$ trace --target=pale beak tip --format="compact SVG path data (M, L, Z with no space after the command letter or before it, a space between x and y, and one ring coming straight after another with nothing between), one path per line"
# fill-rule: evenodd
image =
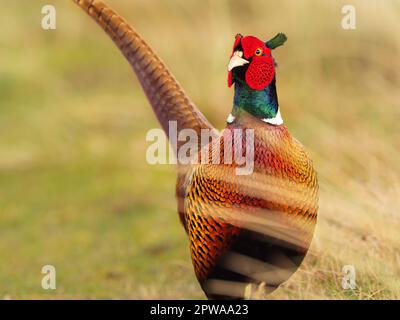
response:
M236 67L245 65L246 64L250 62L242 58L244 52L238 51L237 50L231 58L228 65L228 72L229 72Z

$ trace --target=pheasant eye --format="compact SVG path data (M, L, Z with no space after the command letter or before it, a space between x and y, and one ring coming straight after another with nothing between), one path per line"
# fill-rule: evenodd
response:
M263 52L262 49L263 48L257 48L255 51L255 55L257 56L261 56Z

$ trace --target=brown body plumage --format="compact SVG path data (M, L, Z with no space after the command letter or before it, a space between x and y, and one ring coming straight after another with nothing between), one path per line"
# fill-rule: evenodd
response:
M197 278L208 296L220 298L227 297L243 298L247 284L263 284L267 292L275 288L284 281L297 269L308 249L314 229L317 214L318 190L317 178L310 159L301 144L292 137L285 126L276 126L265 123L243 111L225 130L254 128L254 172L249 175L235 175L236 165L210 164L201 164L192 168L187 174L184 186L184 222L190 238L191 252ZM221 139L221 158L223 158L224 140ZM246 147L245 140L241 140L244 151Z
M238 165L234 162L230 164L214 164L178 165L178 176L176 188L179 215L190 240L190 249L195 272L200 283L209 298L243 298L249 285L262 285L267 292L275 288L289 277L297 268L308 250L316 220L318 196L317 178L310 159L301 144L291 136L285 126L268 124L242 110L236 114L236 119L224 129L254 129L254 172L249 175L238 175L234 173ZM128 60L136 74L164 131L168 134L168 121L176 121L178 131L188 128L193 129L199 136L202 129L209 130L218 143L211 146L212 153L224 160L224 140L210 124L185 94L182 88L163 63L137 33L124 20L101 1L95 0L73 0L81 7L105 30ZM246 150L245 139L233 143L239 143ZM177 141L178 150L184 142Z

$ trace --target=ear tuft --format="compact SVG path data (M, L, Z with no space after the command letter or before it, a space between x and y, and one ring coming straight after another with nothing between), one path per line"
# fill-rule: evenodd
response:
M286 42L287 38L285 34L283 33L278 33L277 35L265 43L266 46L271 49L274 49L282 45Z

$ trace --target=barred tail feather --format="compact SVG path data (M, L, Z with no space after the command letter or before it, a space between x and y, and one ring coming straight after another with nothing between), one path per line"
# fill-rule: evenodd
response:
M154 111L164 131L168 135L169 121L177 121L177 128L178 132L183 129L193 129L200 135L200 129L210 129L213 134L217 135L216 131L191 100L189 99L180 85L162 61L142 38L124 19L111 9L103 2L99 0L72 0L89 14L112 39L131 65ZM184 142L177 141L177 150Z

